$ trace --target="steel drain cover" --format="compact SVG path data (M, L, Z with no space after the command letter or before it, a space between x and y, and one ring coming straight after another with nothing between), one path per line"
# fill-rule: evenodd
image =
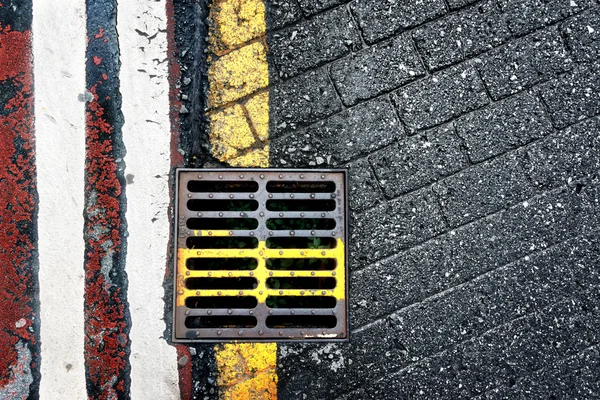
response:
M344 341L348 339L346 246L347 226L347 172L343 170L221 169L178 169L177 173L176 222L176 245L173 340L177 342L218 341Z

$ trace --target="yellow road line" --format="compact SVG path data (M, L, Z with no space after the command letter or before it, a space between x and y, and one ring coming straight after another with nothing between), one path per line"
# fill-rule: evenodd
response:
M210 140L214 157L235 167L256 167L265 168L269 166L268 124L269 118L269 95L266 89L269 83L266 36L265 7L262 0L215 0L211 6L209 18L209 42L211 54L208 59ZM217 384L221 388L220 395L222 399L277 399L276 344L233 343L215 346L217 373Z

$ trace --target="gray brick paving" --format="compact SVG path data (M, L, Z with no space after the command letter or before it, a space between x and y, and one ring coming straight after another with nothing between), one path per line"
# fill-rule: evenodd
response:
M490 52L484 57L482 62L478 67L485 84L494 100L519 92L538 83L555 77L559 74L572 68L573 63L563 44L560 32L556 29L551 29L529 35Z
M295 22L302 18L302 14L300 8L295 0L265 0L265 16L267 27L271 30L278 29Z
M287 167L348 167L350 172L350 307L351 342L343 344L283 344L278 349L279 398L286 399L373 399L436 398L518 399L543 398L599 398L600 250L600 6L595 0L422 0L409 3L396 0L299 0L286 6L287 17L269 27L271 73L279 79L270 90L271 165Z
M489 100L482 83L475 69L469 65L460 65L430 76L404 87L393 93L392 98L401 119L411 131L432 127L468 112L486 105Z
M425 71L417 54L413 49L411 39L407 36L401 35L389 41L380 43L344 58L334 63L331 68L332 77L345 105L351 105L372 98L382 93L395 89L424 75Z

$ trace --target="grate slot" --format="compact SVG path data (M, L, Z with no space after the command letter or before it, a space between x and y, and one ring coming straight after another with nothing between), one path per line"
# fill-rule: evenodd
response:
M175 292L173 341L178 342L316 340L343 341L348 340L346 244L347 228L347 184L346 171L248 169L202 170L177 170Z
M330 181L322 182L313 182L291 181L268 181L266 188L269 193L332 193L335 191L336 187L335 183Z

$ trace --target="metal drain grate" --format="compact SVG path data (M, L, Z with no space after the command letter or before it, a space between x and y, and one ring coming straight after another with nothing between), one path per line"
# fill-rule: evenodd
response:
M173 336L174 342L205 341L244 341L313 340L340 341L347 340L347 301L346 246L347 173L343 170L290 170L256 169L197 170L181 169L177 171L176 247L175 314Z

